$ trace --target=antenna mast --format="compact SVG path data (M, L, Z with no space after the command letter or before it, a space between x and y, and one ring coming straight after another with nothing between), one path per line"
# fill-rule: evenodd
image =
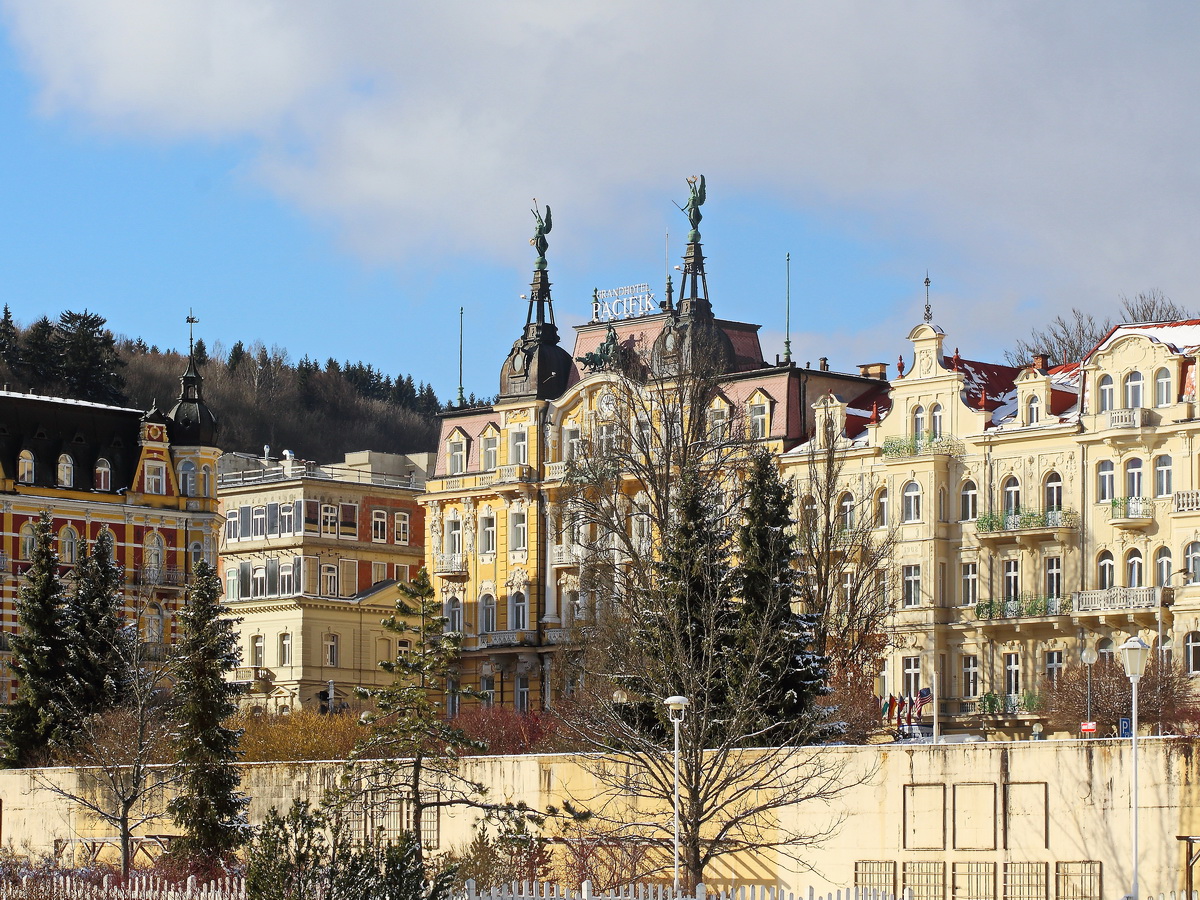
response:
M459 379L457 404L460 409L465 406L465 401L463 385L463 319L464 307L460 305L460 330L459 353Z
M784 364L791 364L790 331L790 252L787 252L785 257L786 279L785 331L784 356Z

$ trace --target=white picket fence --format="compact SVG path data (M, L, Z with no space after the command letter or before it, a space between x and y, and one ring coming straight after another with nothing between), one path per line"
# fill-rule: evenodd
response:
M586 880L578 891L555 884L540 882L521 882L502 887L477 890L474 880L468 880L459 900L898 900L894 895L877 889L851 888L832 890L818 890L811 886L805 891L795 892L773 886L745 885L726 890L711 889L702 883L698 885L695 893L675 895L672 887L660 884L632 884L609 891L594 891L591 883ZM905 891L902 900L911 900L911 891Z
M18 884L0 882L0 900L23 900L27 898L63 900L247 900L244 877L228 877L209 882L200 882L192 875L185 884L172 883L155 876L140 876L134 875L124 884L118 885L112 876L106 876L100 885L70 876L55 876L51 877L27 876Z

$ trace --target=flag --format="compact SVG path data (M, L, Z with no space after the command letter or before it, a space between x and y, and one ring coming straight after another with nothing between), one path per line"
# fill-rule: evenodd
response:
M920 688L918 693L914 712L919 719L922 715L922 712L925 706L929 705L933 700L931 687Z
M902 694L898 699L896 710L896 725L898 729L903 724L902 721L906 705L906 699Z
M910 726L912 725L914 710L917 701L911 696L907 697L906 720L906 724Z
M895 695L889 695L885 705L884 718L887 723L896 715L897 701Z

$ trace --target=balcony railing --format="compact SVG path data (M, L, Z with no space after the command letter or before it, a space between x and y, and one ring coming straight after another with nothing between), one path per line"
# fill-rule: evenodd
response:
M234 680L241 682L264 682L268 683L274 681L274 673L268 668L256 666L249 666L247 667L239 667L234 670Z
M167 586L178 587L184 585L187 575L181 570L172 567L150 566L143 566L136 569L136 576L137 584L149 586Z
M1079 612L1098 612L1156 608L1165 603L1169 605L1172 598L1172 589L1157 587L1112 587L1114 588L1076 592L1073 596L1074 609Z
M480 648L528 645L535 643L535 632L528 630L510 630L483 633L479 635L478 642Z
M548 644L560 645L569 643L571 639L571 628L552 628L546 630L545 637Z
M1173 496L1173 512L1200 512L1200 490L1193 490L1191 491L1185 491L1175 492Z
M1108 428L1127 428L1134 427L1139 428L1148 423L1147 410L1140 408L1133 408L1108 410Z
M1153 499L1141 497L1121 497L1110 500L1110 520L1119 519L1151 519L1155 516L1156 505Z
M565 460L557 462L548 463L545 468L545 476L546 480L561 480L564 478L568 464Z
M895 437L886 439L882 447L883 455L888 458L905 458L919 456L952 455L961 455L964 451L962 441L952 436L944 434L937 435L927 434L919 436Z
M1042 697L1036 691L1026 691L1010 694L990 691L983 694L975 701L977 714L986 715L991 715L1035 714L1043 708Z
M553 563L560 565L578 565L580 559L582 555L582 548L577 545L555 545L553 548Z
M977 532L982 533L1001 532L1056 528L1077 528L1079 521L1078 514L1072 510L1057 508L1047 509L1022 509L992 513L983 513L977 517Z
M261 468L223 473L218 476L218 487L225 487L266 483L305 478L393 487L412 488L419 487L423 478L416 471L403 475L393 475L333 465L320 465L309 461L296 460Z
M983 620L1020 618L1068 614L1071 610L1071 598L1049 597L1030 593L1026 593L1015 598L986 600L979 601L975 606L976 618Z
M463 574L468 571L466 557L460 553L440 553L435 555L435 573L443 575L448 574Z
M532 480L531 469L528 465L522 464L515 464L513 465L500 466L496 471L496 483L524 482Z

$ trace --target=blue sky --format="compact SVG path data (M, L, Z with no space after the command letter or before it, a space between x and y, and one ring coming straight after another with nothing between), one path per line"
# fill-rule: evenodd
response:
M190 307L208 344L261 341L300 356L360 360L431 383L445 400L457 391L458 306L466 307L466 391L492 394L506 349L519 334L532 262L532 196L554 208L549 258L560 326L586 318L591 290L645 281L661 292L667 229L672 266L683 252L685 176L704 172L710 189L702 228L714 304L720 316L760 323L767 358L783 350L784 253L792 252L792 346L800 362L827 355L835 369L896 359L923 310L925 270L930 270L935 319L967 357L998 360L1016 337L1075 304L1108 315L1121 295L1156 288L1192 307L1197 279L1196 155L1197 15L1188 5L1095 4L1083 20L1072 5L714 3L687 8L665 3L458 3L343 6L319 1L0 0L0 124L6 164L0 168L0 286L19 321L85 307L106 315L113 330L166 347L183 347Z

